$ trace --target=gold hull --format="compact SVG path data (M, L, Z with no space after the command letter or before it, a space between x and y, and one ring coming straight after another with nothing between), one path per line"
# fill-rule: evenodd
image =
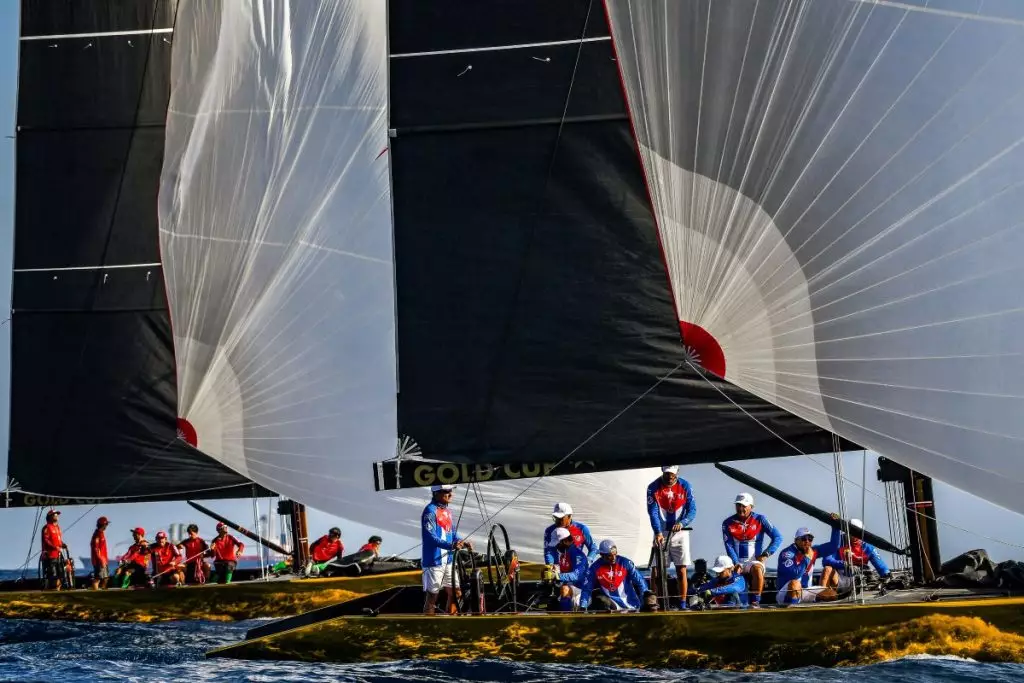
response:
M1024 598L991 598L944 602L677 613L430 617L410 616L343 617L226 647L209 653L215 657L349 663L412 659L453 659L506 658L518 661L595 664L630 667L713 668L755 671L811 666L842 666L866 664L914 654L953 655L994 662L1024 662Z

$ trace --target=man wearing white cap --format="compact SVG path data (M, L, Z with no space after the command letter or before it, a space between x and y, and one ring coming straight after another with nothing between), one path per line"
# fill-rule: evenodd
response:
M723 539L727 556L731 558L736 572L743 572L747 578L750 606L756 608L760 606L760 597L764 586L765 560L779 549L783 539L782 533L762 514L753 512L754 500L751 494L744 492L737 495L734 501L736 513L723 521L722 526ZM765 536L769 536L771 541L767 548L763 547Z
M545 529L543 543L545 564L551 565L556 563L556 554L554 548L556 544L555 531L560 528L566 528L571 536L575 545L584 551L589 563L597 558L597 548L589 529L585 524L572 520L573 510L570 504L565 502L559 502L554 505L552 515L554 523Z
M747 604L747 585L743 576L734 570L735 563L729 555L721 555L716 559L714 564L709 570L713 578L709 581L699 586L695 591L696 596L705 606L709 604L742 606Z
M454 527L449 504L455 487L448 485L435 485L431 487L432 501L425 508L421 517L422 579L425 596L424 614L435 614L438 595L443 587L448 598L448 608L453 614L456 610L455 598L460 596L457 572L453 572L453 567L451 551L463 548L472 549L472 545L467 541L459 537Z
M834 590L825 586L811 586L813 569L816 559L830 555L837 550L840 540L839 528L834 528L828 544L813 545L814 537L809 528L801 527L796 531L794 543L782 551L779 556L777 576L778 592L776 598L777 604L782 607L790 604L837 600L838 596Z
M647 487L647 502L648 512L654 536L654 547L659 548L665 547L667 538L667 551L668 559L676 568L681 608L685 608L685 597L687 593L687 568L690 564L689 533L688 529L696 514L696 505L690 484L686 481L677 477L678 466L662 466L662 475Z
M644 595L649 592L647 584L633 562L627 558L618 555L615 542L610 539L605 539L600 542L598 551L600 558L590 566L580 597L580 607L586 609L591 605L592 596L597 609L627 610L637 610L641 608Z
M564 527L559 527L554 530L554 536L556 544L553 549L556 554L555 560L552 564L556 571L556 580L562 583L559 589L559 603L563 611L572 611L579 607L582 588L586 581L589 564L586 556L580 548L576 545L572 536L568 529Z
M849 523L852 538L848 538L843 534L845 542L836 552L823 559L822 585L835 587L839 584L840 576L849 574L846 570L853 568L864 570L869 564L878 572L880 578L885 579L889 574L889 569L878 553L876 547L862 540L864 526L862 521L858 519L851 519Z

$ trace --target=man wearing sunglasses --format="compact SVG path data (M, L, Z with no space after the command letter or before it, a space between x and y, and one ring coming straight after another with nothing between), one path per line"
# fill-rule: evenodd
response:
M425 596L424 614L435 615L438 596L443 587L448 600L448 609L452 614L456 611L456 599L461 596L457 572L453 571L453 552L465 548L472 551L472 545L457 534L449 506L455 488L450 485L436 485L431 487L432 500L424 509L421 520L421 527L423 587Z
M780 553L778 563L777 580L778 590L776 601L779 606L785 606L793 604L836 600L838 595L835 589L823 586L812 586L813 569L817 560L831 555L837 551L840 541L840 529L833 528L829 543L813 545L814 537L809 528L801 527L796 531L794 543Z

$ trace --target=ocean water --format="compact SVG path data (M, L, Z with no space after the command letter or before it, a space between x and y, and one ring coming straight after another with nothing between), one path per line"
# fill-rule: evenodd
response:
M748 681L785 683L820 681L911 681L929 683L968 681L995 683L1024 681L1024 665L986 664L950 658L915 657L864 667L844 669L809 668L769 674L746 674L685 670L634 671L595 666L522 664L502 661L442 662L405 661L384 664L338 665L204 659L206 650L239 640L253 623L176 622L157 624L96 624L0 619L0 681L134 681L153 683L160 681L254 681L308 683L331 681L373 682L470 681L558 682L615 680L625 682L700 681L733 682Z

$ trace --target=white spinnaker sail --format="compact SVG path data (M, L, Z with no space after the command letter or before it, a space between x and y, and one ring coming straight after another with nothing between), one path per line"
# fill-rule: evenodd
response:
M387 143L387 4L382 0L342 0L321 3L281 0L181 0L175 29L171 93L160 201L161 245L175 339L180 414L193 426L199 449L269 489L314 507L386 531L418 537L419 515L429 496L423 489L380 494L372 488L372 463L393 456L397 444L394 282ZM525 557L536 558L553 503L567 500L598 537L615 537L623 552L645 561L650 538L643 495L656 470L536 479L531 488L498 516ZM530 485L526 481L480 487L489 515ZM459 527L466 533L484 522L472 494ZM461 510L464 490L455 497Z
M758 0L607 0L618 61L661 235L680 320L708 330L725 352L725 378L805 419L944 481L1017 511L1024 511L1022 444L1024 437L1024 306L1024 269L1024 3Z

